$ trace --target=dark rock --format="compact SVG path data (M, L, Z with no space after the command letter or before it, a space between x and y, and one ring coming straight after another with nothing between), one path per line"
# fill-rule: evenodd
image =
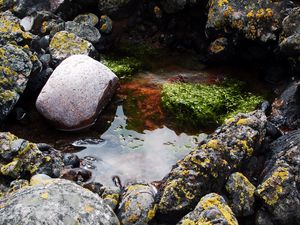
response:
M47 11L38 11L33 15L34 19L33 26L31 30L32 33L35 34L42 36L48 35L53 30L58 26L58 24L64 23L64 22L60 17L56 15L51 12Z
M272 41L276 41L277 36L275 35L281 30L281 22L287 13L287 10L290 8L291 2L282 0L278 1L264 0L257 2L251 2L244 0L211 0L209 3L209 9L208 20L206 26L206 32L208 36L214 38L221 35L236 33L240 34L241 38L252 40L258 40L263 42Z
M296 71L299 72L300 68L300 57L299 59L300 53L300 7L297 7L290 11L288 16L283 20L282 25L282 32L280 36L280 50L285 56L290 57L290 62Z
M75 55L87 55L92 57L96 55L96 51L92 44L89 42L79 37L72 33L70 33L66 31L61 31L57 33L56 33L52 39L50 43L49 50L53 60L54 64L58 64L70 56Z
M36 103L36 106L39 112L59 129L66 130L71 130L82 129L91 126L95 121L102 110L106 105L114 93L119 79L106 67L99 62L83 55L77 55L70 57L61 63L55 70L47 82L39 96Z
M194 210L183 217L177 225L181 225L206 224L219 224L238 225L238 222L229 206L227 204L223 197L215 193L210 193L212 194L208 194L201 198L201 199Z
M51 61L51 55L49 54L46 54L42 55L39 59L43 65L43 67L47 67L45 68L49 67L49 65Z
M108 16L104 15L103 14L100 18L100 29L101 33L109 34L112 30L113 24L112 26L112 21Z
M166 11L168 13L175 13L183 9L187 6L191 6L196 5L194 4L201 2L198 0L194 0L190 1L184 0L161 0L161 3L163 7L164 11Z
M106 14L115 18L122 18L127 17L131 14L134 7L135 0L99 0L98 7L99 9L102 14Z
M230 198L229 204L231 208L236 216L248 216L254 214L254 202L255 200L254 195L256 187L252 184L250 182L244 175L238 172L231 174L226 184L226 189L229 194L229 200Z
M30 77L29 81L28 82L26 91L25 95L30 96L36 96L40 93L41 89L42 89L53 72L53 69L49 67L34 76Z
M28 79L33 67L33 65L28 55L24 52L24 48L19 47L14 45L8 44L9 45L0 46L0 84L1 82L0 91L0 121L3 121L11 111L17 102L20 96L23 92L25 90Z
M79 184L83 183L87 181L91 178L92 174L92 172L88 170L81 168L73 168L69 169L63 169L65 170L61 171L60 178L61 178L73 181L78 183Z
M290 84L280 96L279 98L275 99L275 100L272 104L272 108L271 113L269 117L269 120L275 125L281 129L286 130L291 130L296 129L299 125L299 115L300 111L299 106L299 99L300 95L299 90L299 86L300 82L292 82L294 83Z
M100 197L86 189L69 181L61 179L52 179L47 182L47 184L40 184L21 189L0 200L1 209L0 207L0 224L20 224L24 225L37 224L79 224L99 225L97 224L114 225L119 224L118 219L110 207L106 205Z
M279 138L270 145L270 149L271 151L269 159L266 161L265 168L262 174L262 181L256 191L257 196L262 200L264 206L271 215L271 218L274 224L297 224L300 220L300 194L299 187L300 183L299 179L300 167L300 130L290 132L290 133Z
M177 163L168 175L164 179L159 194L160 199L159 204L159 209L162 214L172 215L177 216L192 210L202 196L211 192L219 192L224 185L226 180L231 173L242 165L244 161L248 159L257 151L258 151L265 136L266 118L262 111L257 111L247 114L241 114L230 120L224 125L219 128L206 139L206 143L202 144L198 149L193 151Z
M1 2L0 9L3 10L12 10L12 12L20 17L25 17L26 15L30 15L38 11L47 11L56 12L63 8L68 2L69 1L61 0L4 0Z
M271 216L264 210L258 210L256 216L255 221L255 225L274 225L271 219Z
M136 224L143 225L147 225L149 221L153 219L156 213L157 206L155 203L155 199L156 189L154 186L145 184L133 184L128 186L127 186L123 192L118 210L118 217L120 218L120 222L124 225L132 225Z
M64 154L64 160L63 158L65 166L71 166L71 168L76 168L80 166L80 160L78 156L74 154L69 153L65 153L67 154Z

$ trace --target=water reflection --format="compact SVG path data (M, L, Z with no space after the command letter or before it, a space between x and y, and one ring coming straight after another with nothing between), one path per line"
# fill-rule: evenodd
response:
M121 179L123 184L131 180L148 181L148 182L162 179L169 171L175 163L194 148L195 148L199 140L199 136L190 136L183 133L178 135L172 130L166 127L159 128L151 131L146 130L142 133L127 129L126 117L124 114L122 106L118 106L115 118L110 127L106 132L101 135L100 139L86 139L73 142L73 145L84 149L77 153L80 158L84 158L84 164L86 168L95 170L95 180L106 185L113 185L112 177L118 175Z

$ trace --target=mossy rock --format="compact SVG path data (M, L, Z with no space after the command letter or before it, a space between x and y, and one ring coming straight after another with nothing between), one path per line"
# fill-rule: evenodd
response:
M26 87L27 82L33 66L30 58L23 48L10 44L6 44L8 45L0 46L0 121L3 121L13 108L17 102L21 94L22 94Z
M1 44L5 44L9 42L16 42L18 43L26 41L29 42L32 40L32 34L23 31L20 26L19 22L20 20L16 17L9 11L5 11L5 12L0 13L0 42ZM0 2L0 7L1 5L1 0Z
M57 33L56 33L52 39L49 46L50 53L55 64L57 64L72 55L87 55L91 57L95 57L96 55L96 51L92 44L89 42L79 37L72 33L70 33L66 31L61 31Z
M237 81L226 81L219 85L194 84L186 83L167 83L163 85L162 94L162 102L163 106L170 114L175 116L179 121L188 122L196 126L201 125L208 126L212 126L220 124L227 118L243 112L244 113L252 111L257 107L257 105L263 101L263 97L244 91L244 83Z

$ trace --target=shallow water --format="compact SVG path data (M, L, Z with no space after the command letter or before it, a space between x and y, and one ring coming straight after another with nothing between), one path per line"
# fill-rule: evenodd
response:
M112 176L119 176L123 184L128 182L137 180L149 182L153 181L160 180L169 172L174 163L195 148L199 140L205 136L193 136L182 133L178 135L172 130L164 126L153 130L146 130L141 133L126 128L127 124L122 105L117 108L116 115L109 129L101 135L100 139L81 140L73 142L73 146L85 148L75 154L84 159L83 163L85 168L89 169L91 168L95 170L95 175L94 179L106 185L113 185Z

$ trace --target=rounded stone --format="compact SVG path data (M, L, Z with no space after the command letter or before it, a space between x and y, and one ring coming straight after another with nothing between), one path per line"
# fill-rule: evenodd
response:
M109 101L115 91L118 81L117 76L105 66L99 62L85 55L74 55L65 60L56 68L39 95L36 104L37 109L40 113L60 130L79 130L91 126L97 118L99 114Z
M19 190L13 193L6 198L0 200L0 224L20 224L24 225L35 224L70 224L68 225L87 224L94 225L98 224L115 225L120 223L118 219L110 207L106 205L100 197L86 189L69 181L61 179L53 179L52 181L45 185L30 186Z

